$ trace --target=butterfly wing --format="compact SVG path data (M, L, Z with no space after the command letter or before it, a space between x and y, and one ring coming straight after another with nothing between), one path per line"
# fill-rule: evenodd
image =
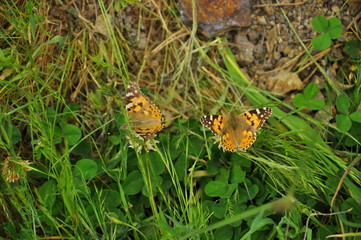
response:
M126 109L128 114L130 115L133 113L134 113L138 112L142 110L144 105L149 103L149 99L141 93L139 86L134 82L130 82L128 85L126 96Z
M265 108L260 108L252 110L249 111L240 115L242 117L245 119L247 124L253 127L255 131L258 131L263 125L266 120L270 117L272 113L272 109L271 108L263 107Z
M134 82L130 82L128 86L126 97L126 109L132 125L132 129L137 133L146 141L149 139L154 137L156 133L160 131L164 128L163 119L161 112L157 106L149 98L142 94L138 85Z
M202 125L208 128L216 135L220 135L224 126L225 118L221 115L207 115L200 118L200 123L201 121Z
M201 117L200 121L202 125L210 129L215 135L219 135L221 139L221 141L220 145L225 149L229 151L236 151L237 147L234 143L234 141L232 141L230 133L225 129L226 120L223 116L219 115L209 115Z
M221 135L221 146L226 150L234 152L238 150L240 151L244 151L252 145L256 139L256 136L254 128L248 125L245 119L241 116L237 116L231 113L230 113L229 117L225 121L224 128Z
M226 118L220 115L213 115L203 116L200 120L202 124L212 130L213 133L220 136L221 140L220 145L226 150L234 152L238 150L240 151L244 151L248 148L254 143L256 139L256 135L255 131L259 130L262 126L266 120L272 113L272 108L262 108L251 110L238 116L236 116L231 113L229 117Z
M240 151L245 151L255 142L256 138L256 133L253 131L248 130L244 130L241 134L242 137L239 142L237 148Z

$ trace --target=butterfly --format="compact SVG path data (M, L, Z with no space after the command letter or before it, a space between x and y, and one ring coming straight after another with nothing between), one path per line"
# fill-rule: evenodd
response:
M235 115L231 112L229 116L215 115L208 115L201 117L200 121L202 125L210 129L215 135L220 136L220 145L223 149L234 152L238 150L240 151L244 151L248 148L255 142L256 138L256 133L263 125L266 120L271 116L272 112L271 108L264 107L252 110L239 115Z
M164 127L162 114L158 107L150 100L147 96L143 95L138 85L134 82L129 82L126 95L126 110L130 120L131 125L131 129L136 132L139 136L143 138L144 142L146 142L150 139L155 137L157 132L161 131Z

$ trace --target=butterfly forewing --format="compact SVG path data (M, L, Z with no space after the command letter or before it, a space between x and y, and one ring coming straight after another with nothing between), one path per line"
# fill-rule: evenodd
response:
M202 117L201 117L200 121L202 124L204 126L210 129L214 134L219 135L224 126L224 117L220 115L207 115Z
M128 113L129 114L133 112L137 112L141 110L144 104L149 102L148 98L144 96L141 92L139 87L136 83L132 82L130 82L128 86L127 92L126 95L126 109Z
M156 133L163 129L164 126L162 114L158 107L149 98L142 94L138 85L134 82L130 82L128 86L126 97L126 109L132 125L132 129L137 133L146 141L151 138L155 137Z
M252 126L257 131L261 128L266 120L270 117L272 113L272 109L271 108L263 107L265 108L260 108L248 111L248 112L241 114L242 117L246 119L246 123Z

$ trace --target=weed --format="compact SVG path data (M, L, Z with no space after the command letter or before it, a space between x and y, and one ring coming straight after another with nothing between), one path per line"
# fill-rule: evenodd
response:
M0 231L0 237L8 239L41 239L53 237L75 239L290 239L323 239L332 234L356 232L360 227L360 171L348 163L351 159L355 164L359 161L360 117L360 91L359 70L355 72L355 86L343 92L328 78L330 96L337 93L336 106L338 113L335 126L318 121L312 117L302 113L298 108L323 109L324 101L314 100L320 89L312 83L294 99L295 108L252 85L243 73L226 39L218 37L211 41L197 39L195 22L190 33L177 16L175 2L152 1L148 4L132 1L116 1L115 8L109 8L99 1L99 19L103 17L107 36L98 37L94 26L87 17L93 15L92 10L83 14L78 12L85 7L50 12L46 1L23 3L5 1L6 6L0 14L6 23L1 25L0 69L1 73L0 122L0 153L2 160ZM168 116L167 127L155 138L159 141L153 152L139 152L129 148L126 136L128 130L121 127L128 122L125 110L125 90L130 79L143 83ZM245 152L224 152L215 145L211 133L202 129L198 120L200 115L232 110L242 112L249 108L272 107L274 113L258 133L257 141ZM139 25L119 27L109 9L120 15L131 11L136 17ZM320 21L323 34L331 38L337 35L330 27L335 20ZM325 221L313 213L347 210L352 206L353 210L330 216ZM68 30L58 19L65 16L69 21ZM353 42L345 51L359 50ZM65 30L71 34L64 36L53 36ZM140 39L145 41L143 48L136 44ZM139 38L145 28L147 35ZM347 139L353 140L351 149ZM334 151L341 145L343 151ZM56 14L56 18L47 19Z
M322 100L311 100L316 97L319 91L318 85L314 83L310 83L304 90L304 91L305 92L296 94L293 99L292 102L295 106L299 108L303 107L308 108L314 110L319 110L324 108L325 104L326 103Z
M342 25L340 20L334 17L328 19L327 20L325 16L319 15L312 18L312 27L317 31L321 33L320 35L312 39L312 45L314 49L323 50L328 49L331 45L331 41L332 39L336 39L341 35L342 31Z
M344 52L345 52L353 59L357 60L361 58L361 41L355 40L350 40L346 42L344 48Z

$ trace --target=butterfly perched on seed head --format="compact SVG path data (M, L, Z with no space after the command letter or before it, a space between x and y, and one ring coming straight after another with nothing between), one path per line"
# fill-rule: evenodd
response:
M131 125L131 129L136 132L139 136L143 138L144 142L146 142L150 139L155 137L157 132L161 131L164 127L162 114L157 106L146 96L142 93L138 85L134 82L129 82L126 95L126 110L130 120Z
M208 115L201 117L200 121L203 125L211 130L215 135L220 136L220 145L224 149L230 151L244 151L252 145L256 139L256 133L262 126L267 119L271 116L272 112L271 108L264 107L252 110L239 115L235 115L231 112L229 116L215 115Z

